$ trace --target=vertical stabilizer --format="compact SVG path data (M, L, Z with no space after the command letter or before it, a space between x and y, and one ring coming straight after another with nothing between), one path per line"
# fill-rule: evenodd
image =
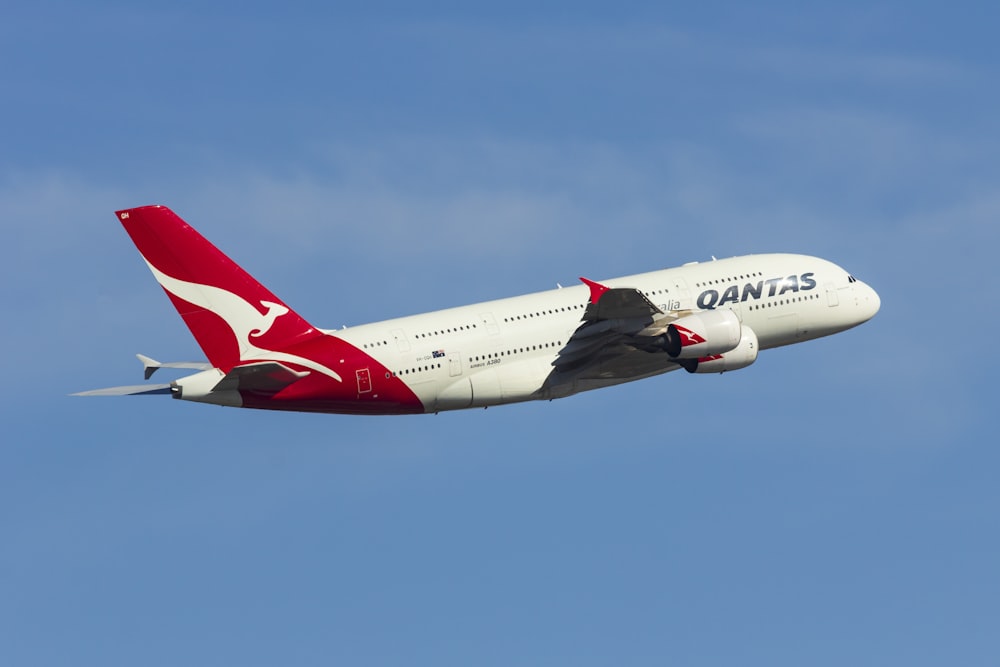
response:
M275 357L273 353L322 334L168 208L161 206L148 206L115 212L157 280L163 288L213 366L226 373L241 361L261 357Z

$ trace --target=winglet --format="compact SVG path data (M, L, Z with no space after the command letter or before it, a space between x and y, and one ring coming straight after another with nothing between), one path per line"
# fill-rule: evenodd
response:
M136 354L136 356L143 365L144 369L144 379L149 380L151 376L161 367L161 363L147 356L140 354Z
M590 298L590 303L597 304L603 294L610 290L610 288L583 277L578 278L590 288L591 293Z

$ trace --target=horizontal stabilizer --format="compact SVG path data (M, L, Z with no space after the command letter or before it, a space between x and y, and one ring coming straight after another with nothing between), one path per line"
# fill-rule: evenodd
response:
M289 385L309 375L309 371L297 372L279 362L257 362L233 367L211 391L216 392L233 390L272 395L280 391Z
M135 395L148 395L171 394L171 389L169 384L156 384L152 385L139 385L115 387L85 391L72 394L74 396L112 396Z
M212 367L208 362L160 362L142 354L136 354L136 357L143 363L144 369L144 379L148 380L159 368L174 368L185 369L206 370Z

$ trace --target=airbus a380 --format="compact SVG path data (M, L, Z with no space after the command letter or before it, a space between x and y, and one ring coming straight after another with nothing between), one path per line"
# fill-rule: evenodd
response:
M873 289L830 261L798 254L762 254L710 261L597 282L581 277L581 285L335 330L315 328L165 206L150 206L118 211L118 218L207 357L207 362L160 363L141 355L147 380L161 366L199 371L166 384L130 386L84 392L79 395L169 394L178 399L233 407L368 415L428 413L536 400L550 400L682 369L695 374L735 371L753 364L760 351L838 333L866 322L878 312L881 300Z

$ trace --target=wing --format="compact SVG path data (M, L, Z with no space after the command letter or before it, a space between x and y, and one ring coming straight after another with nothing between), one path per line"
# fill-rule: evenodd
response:
M590 289L591 295L581 323L553 363L554 372L549 385L584 380L629 380L665 372L680 367L663 352L664 334L668 325L678 317L677 313L666 313L651 302L640 290L632 288L611 288L585 278L580 278Z

